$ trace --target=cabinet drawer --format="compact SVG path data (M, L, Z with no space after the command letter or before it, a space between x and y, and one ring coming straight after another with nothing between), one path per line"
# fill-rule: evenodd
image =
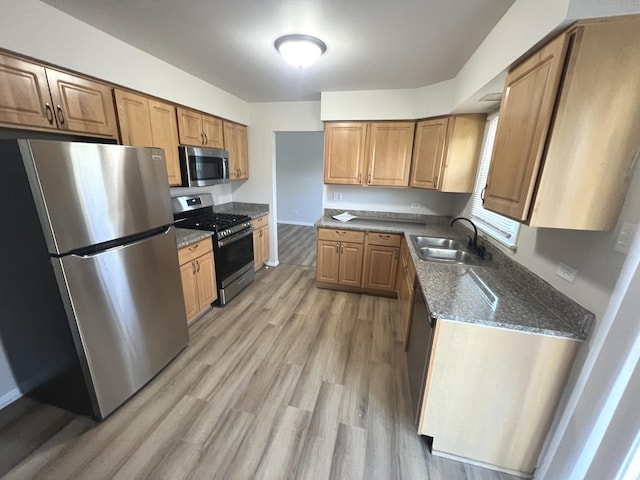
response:
M252 220L252 225L254 230L256 230L266 225L268 225L268 214Z
M318 237L320 240L339 241L355 243L364 243L365 232L359 231L342 230L334 229L318 229Z
M374 245L388 246L399 247L401 242L401 236L397 234L391 234L379 233L367 232L367 244Z
M212 243L210 237L182 248L178 251L179 263L181 266L188 262L193 260L198 257L208 252L212 252Z

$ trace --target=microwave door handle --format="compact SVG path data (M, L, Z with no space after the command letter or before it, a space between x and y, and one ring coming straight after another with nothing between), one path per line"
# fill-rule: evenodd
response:
M225 180L229 179L229 171L228 173L229 160L230 159L226 158L224 159L223 160L223 180Z

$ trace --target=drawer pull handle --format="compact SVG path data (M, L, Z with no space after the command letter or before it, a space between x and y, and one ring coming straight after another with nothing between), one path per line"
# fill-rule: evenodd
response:
M49 103L45 103L46 115L46 117L49 123L52 124L54 123L54 117L53 110L50 104Z
M378 234L379 238L388 238L386 239L390 238L390 235L385 235L379 234L379 236Z
M340 236L344 236L346 232L342 231L336 231L336 234Z
M64 113L60 105L57 105L56 107L57 115L57 119L58 121L61 125L64 124L65 120Z
M196 244L196 245L189 247L190 252L191 251L195 251L198 248L199 244Z

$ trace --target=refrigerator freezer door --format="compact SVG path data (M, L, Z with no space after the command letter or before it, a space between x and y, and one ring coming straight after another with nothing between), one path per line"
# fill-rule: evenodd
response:
M103 418L124 402L172 360L188 343L187 323L178 262L174 227L169 227L166 233L150 237L137 242L107 250L90 256L71 255L52 259L66 306L72 331L80 348L80 356L90 376L89 390L97 407L96 417Z
M20 147L50 254L60 255L92 245L121 238L173 223L173 219L164 153L159 149L131 147L113 145L37 140L21 141Z

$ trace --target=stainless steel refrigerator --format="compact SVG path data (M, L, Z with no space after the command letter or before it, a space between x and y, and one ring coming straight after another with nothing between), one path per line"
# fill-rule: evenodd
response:
M165 161L161 149L44 140L0 140L0 202L2 206L4 227L0 239L0 268L2 283L0 297L0 337L14 377L23 393L79 413L102 419L115 410L166 366L187 344L188 336Z

